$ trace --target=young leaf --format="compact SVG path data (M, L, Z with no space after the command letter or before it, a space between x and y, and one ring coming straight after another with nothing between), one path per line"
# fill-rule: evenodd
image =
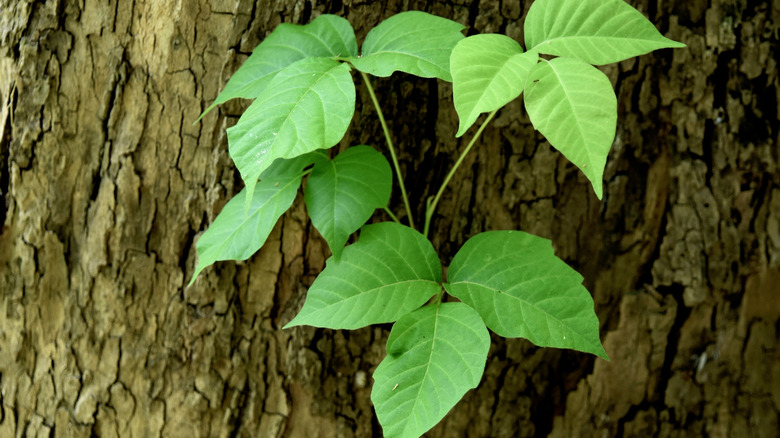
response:
M599 338L599 323L594 311L594 304L589 292L581 285L582 277L564 262L555 256L552 246L549 240L518 231L492 231L478 234L467 241L453 259L448 272L450 283L444 286L448 292L476 310L491 330L504 337L523 337L542 347L567 348L591 353L606 359L606 355Z
M475 311L462 303L444 303L437 305L426 306L400 318L393 327L387 342L387 355L374 372L374 384L370 395L385 437L418 437L437 424L468 390L477 387L483 373L490 344L490 338L484 323Z
M607 156L615 136L617 119L617 101L610 82L604 74L594 67L580 60L572 58L557 58L539 63L531 70L525 92L525 105L532 123L548 140L550 144L560 151L588 177L598 198L602 197L602 178Z
M344 249L340 259L329 258L326 267L310 287L303 307L299 314L283 328L305 325L337 329L355 329L374 324L391 322L419 307L441 290L441 265L437 255L430 242L418 232L408 227L392 222L386 222L364 226L358 241Z
M189 285L194 282L197 276L203 269L216 261L225 260L246 260L261 248L279 218L291 205L294 200L303 175L302 169L314 161L310 154L290 160L278 160L271 169L264 173L249 203L249 209L245 212L247 190L243 189L228 202L210 226L200 237L197 242L198 263Z
M354 113L355 91L348 65L326 58L306 58L287 67L277 74L269 85L246 111L235 126L228 129L229 151L245 183L248 195L252 195L257 177L277 158L292 158L314 150L334 146L343 137Z
M327 160L317 164L309 177L305 192L306 205L313 224L326 240L335 258L339 258L343 247L349 236L360 228L371 216L376 209L387 205L391 193L392 177L390 165L382 154L367 146L355 146L341 153L333 161Z
M526 18L524 32L527 49L550 55L574 57L595 65L608 64L651 52L656 49L685 47L685 45L663 37L651 22L646 19L641 13L622 0L536 0L531 6Z
M318 17L305 26L286 23L281 24L256 47L251 55L233 75L217 98L203 113L199 118L201 118L217 105L234 98L255 98L260 94L279 71L296 61L309 57L357 56L357 44L354 32L349 22L342 17L326 14Z
M496 34L480 34L463 39L453 49L450 60L453 83L454 104L460 120L460 125L456 136L460 137L474 122L481 113L497 110L520 95L523 90L529 72L538 60L538 54L534 52L523 52L522 47L515 41L507 36Z
M395 15L385 20L369 32L362 46L362 56L348 59L359 71L382 77L390 76L394 71L400 71L427 78L436 77L446 81L451 81L449 63L451 50L464 37L461 32L466 27L456 22L420 11L407 11Z

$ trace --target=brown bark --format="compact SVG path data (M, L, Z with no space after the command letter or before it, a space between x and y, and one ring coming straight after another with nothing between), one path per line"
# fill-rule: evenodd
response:
M467 24L470 32L503 32L522 42L521 23L531 1L378 2L265 0L229 2L0 0L0 251L0 436L181 436L358 437L382 435L370 403L370 374L383 356L388 326L351 331L279 328L294 315L327 256L327 246L311 227L300 201L283 217L264 248L248 262L219 262L187 289L195 259L194 242L239 187L237 172L227 154L225 128L234 123L247 102L232 102L192 125L251 50L282 21L304 23L322 12L348 17L361 38L383 18L402 10L423 9ZM661 51L604 68L616 87L619 103L619 130L605 173L605 197L599 203L584 177L533 130L519 102L508 104L489 128L442 201L433 225L433 241L446 264L467 237L487 229L522 229L554 240L557 252L583 274L595 300L610 363L574 352L537 348L525 341L494 338L484 379L429 436L776 436L780 409L780 299L780 194L777 66L780 0L633 1L666 36L687 43L687 49ZM418 214L464 144L451 138L457 126L449 84L399 75L375 82L402 152L407 180ZM361 84L354 129L342 143L383 145L379 127Z

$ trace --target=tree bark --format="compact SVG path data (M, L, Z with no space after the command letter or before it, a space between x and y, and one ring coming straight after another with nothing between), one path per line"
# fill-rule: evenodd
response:
M522 42L522 21L532 1L293 1L62 1L0 0L0 361L0 437L165 436L355 437L382 436L370 402L371 373L382 358L389 325L350 331L280 328L296 313L329 254L325 242L311 226L300 198L280 221L263 249L248 262L218 262L187 288L195 263L195 241L241 184L228 152L225 129L235 123L248 102L232 101L193 124L253 48L281 22L306 23L321 13L337 13L352 22L360 41L381 20L402 10L421 9L462 22L470 33L502 32ZM446 265L465 239L483 230L520 229L554 240L557 254L582 273L596 303L609 363L577 352L536 348L527 341L494 337L485 377L428 436L776 436L780 409L780 300L776 297L780 275L779 73L780 0L669 1L631 0L667 36L687 44L688 48L660 51L603 68L617 90L620 126L606 167L604 199L598 202L584 176L535 132L518 100L499 112L445 194L432 225L432 240ZM457 126L450 84L398 74L375 82L402 156L404 172L418 216L465 144L452 138ZM354 126L339 147L366 143L385 151L379 124L360 80ZM393 210L403 211L394 191Z

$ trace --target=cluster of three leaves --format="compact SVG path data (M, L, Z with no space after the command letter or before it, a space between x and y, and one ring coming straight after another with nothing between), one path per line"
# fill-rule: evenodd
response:
M537 0L532 5L525 20L524 33L527 52L515 40L503 35L489 34L477 35L464 39L454 49L451 56L454 102L460 118L459 137L473 124L480 113L497 110L525 91L525 104L530 120L549 142L581 170L590 181L598 198L602 198L602 178L607 156L615 135L617 119L617 103L609 78L593 66L617 62L658 49L685 46L662 36L642 14L622 0ZM540 59L539 54L558 56L550 60Z
M395 223L378 223L364 227L357 242L346 247L340 259L330 258L326 267L309 289L303 309L285 328L306 325L336 329L355 329L374 324L394 322L387 344L387 356L375 371L372 397L378 417L387 436L418 436L436 424L468 390L477 386L483 373L490 341L487 328L502 336L527 338L537 345L580 350L606 357L598 336L598 321L593 311L593 302L579 274L555 256L550 241L519 231L495 231L478 234L467 241L456 255L449 268L449 281L442 284L442 266L432 245L423 235L412 229ZM423 305L443 288L461 301Z
M246 185L250 198L259 175L278 158L293 158L318 149L329 148L342 139L355 112L355 90L350 71L350 64L361 71L385 77L398 70L424 77L438 77L449 80L449 51L460 38L462 26L449 20L419 12L407 12L388 19L371 31L364 42L362 56L358 56L354 31L346 19L331 15L322 15L306 26L282 24L263 41L231 79L214 104L236 97L256 98L236 125L228 130L229 151ZM425 44L419 45L419 33L439 36L426 39Z

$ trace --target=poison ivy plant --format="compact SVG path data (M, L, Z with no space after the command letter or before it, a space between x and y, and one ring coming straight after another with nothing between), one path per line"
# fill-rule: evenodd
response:
M617 124L616 99L608 78L594 66L614 62L655 50L684 46L662 36L644 16L622 0L537 0L531 7L525 21L525 48L507 36L489 34L464 37L460 23L418 11L406 12L390 17L368 33L360 53L352 26L342 18L324 14L306 25L283 24L262 41L203 115L218 104L237 97L255 99L234 127L228 129L228 148L246 187L231 199L197 242L198 260L190 285L201 271L218 260L246 260L262 246L280 215L292 205L305 177L304 198L312 223L328 244L333 255L309 289L303 308L284 328L306 325L336 329L354 329L380 323L394 323L387 342L387 355L375 371L371 398L386 436L416 437L437 424L468 390L477 386L482 378L490 342L488 330L505 337L522 337L541 347L568 348L608 359L599 339L599 327L592 298L582 284L582 277L555 255L550 241L519 231L488 231L469 238L453 258L444 280L440 259L427 237L438 201L457 169L495 113L506 104L522 95L532 124L589 179L597 197L602 197L602 176ZM466 134L482 113L488 113L434 196L427 200L422 232L417 232L392 138L369 75L386 77L396 72L453 82L453 99L460 121L457 137ZM326 150L342 141L355 111L354 70L361 76L377 112L404 206L404 226L388 205L394 172L384 155L367 145L354 146L334 155ZM380 207L393 221L366 224ZM361 230L356 241L344 247L356 231Z

